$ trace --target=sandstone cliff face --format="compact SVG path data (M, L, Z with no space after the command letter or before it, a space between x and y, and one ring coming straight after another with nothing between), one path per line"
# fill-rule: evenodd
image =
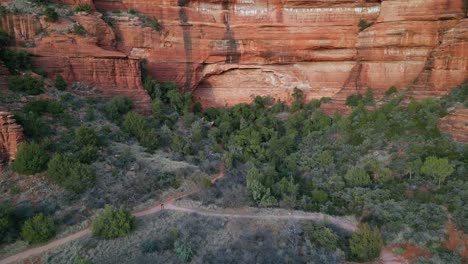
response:
M260 0L169 0L165 1L147 0L55 0L56 3L75 4L88 2L113 20L113 27L108 26L97 11L94 15L79 14L72 17L90 33L86 37L53 32L70 26L70 22L63 20L59 25L49 24L33 15L9 16L0 19L2 27L24 41L32 41L36 47L27 50L37 56L37 65L49 72L62 74L70 81L82 81L102 88L103 96L118 94L130 94L149 109L149 98L144 96L138 76L138 58L147 59L147 71L159 81L176 81L183 91L192 91L196 100L201 101L204 106L229 106L242 102L250 102L252 95L268 95L288 101L293 87L303 88L307 99L333 97L335 104L342 104L348 95L372 87L377 98L392 86L411 89L416 97L438 96L468 79L468 22L463 11L462 1L444 0L284 0L280 1ZM137 10L148 17L157 19L163 28L159 31L145 25L144 21L134 15L113 13L112 11L126 11L131 9ZM358 26L361 19L373 25L363 30ZM39 32L45 29L50 31L48 36L41 36Z
M163 30L158 32L148 27L142 27L137 19L116 17L115 30L119 40L118 47L122 52L147 59L149 71L160 81L175 80L182 89L193 91L195 98L206 106L229 106L241 102L249 102L252 95L269 95L286 101L292 88L298 87L304 90L308 99L330 96L342 103L350 93L363 92L370 85L379 96L391 86L412 89L417 97L442 95L450 88L468 79L468 66L466 24L461 1L441 0L401 0L375 1L353 0L312 1L298 0L278 1L256 0L216 1L201 0L197 1L111 0L95 0L94 5L101 10L123 10L136 9L150 17L157 17L163 26ZM361 19L374 24L361 32L358 24Z
M447 133L452 135L452 137L455 141L463 143L468 144L468 108L459 107L455 109L445 117L440 120L439 124L439 128L443 133Z
M23 130L21 126L17 124L11 113L7 112L0 112L0 165L1 167L1 162L6 161L10 162L14 160L19 144L24 140Z
M70 32L74 22L62 19L57 23L49 23L39 16L31 15L5 15L0 20L0 27L15 37L17 43L28 43L29 49L17 44L17 49L22 49L33 55L34 67L46 71L52 79L58 74L62 75L68 83L80 82L90 86L95 86L101 93L95 94L76 92L86 96L109 98L118 95L131 97L135 103L136 110L146 114L151 113L150 98L142 86L140 63L138 58L132 58L121 52L115 50L116 42L114 31L101 19L102 15L97 13L93 15L83 14L73 16L72 19L84 27L88 34L83 36ZM39 34L46 31L48 34Z

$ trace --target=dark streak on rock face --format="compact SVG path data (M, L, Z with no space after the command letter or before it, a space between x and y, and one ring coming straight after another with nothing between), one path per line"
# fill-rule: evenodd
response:
M180 7L179 14L179 18L181 25L183 33L183 37L185 54L186 59L185 62L186 66L185 67L185 81L184 86L182 92L190 91L191 87L193 72L193 66L192 43L192 36L191 32L192 30L192 26L189 22L189 20L185 6L188 4L189 0L178 0L178 4Z
M235 64L239 63L240 59L240 55L238 51L237 50L237 41L236 41L234 32L232 31L230 27L229 15L229 0L223 0L222 5L224 12L224 23L226 27L226 30L224 35L224 39L226 42L226 46L227 46L225 63L234 64Z

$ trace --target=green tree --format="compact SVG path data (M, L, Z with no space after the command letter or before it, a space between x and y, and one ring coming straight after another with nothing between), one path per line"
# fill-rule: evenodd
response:
M29 95L36 95L40 94L44 92L44 83L42 79L35 78L28 74L29 75L21 76L14 76L10 77L9 84L10 91L11 90L17 92L23 92Z
M37 243L44 242L55 236L56 230L53 220L49 217L47 217L41 213L28 220L23 224L21 231L21 235L23 239L31 243Z
M105 110L108 117L111 121L116 122L120 122L123 116L131 110L133 106L133 104L130 98L127 97L117 96L111 99L106 105Z
M358 93L359 94L354 94L347 97L346 101L346 105L352 107L357 107L363 100L363 99L362 95Z
M423 164L421 160L420 159L416 159L418 160L407 162L405 164L404 173L410 176L410 180L412 180L412 176L415 175L419 175L421 168Z
M76 193L80 193L93 186L96 178L94 169L91 166L74 161L71 157L60 154L55 154L49 162L48 167L47 173L49 177L56 181L59 185L68 190Z
M40 172L44 170L48 160L48 156L46 151L38 144L34 142L30 143L25 142L20 145L14 162L12 168L15 172L26 175L31 175Z
M368 87L367 89L363 100L364 100L365 105L372 106L376 105L375 104L374 96L372 88Z
M49 22L57 22L58 20L58 14L55 10L55 9L51 7L47 7L44 9L44 13L46 17L45 20Z
M57 73L55 80L55 86L57 89L62 91L66 89L67 88L67 84L64 79L62 75L58 74Z
M184 103L183 97L182 96L178 90L174 89L169 91L168 90L166 97L168 98L170 106L174 111L179 112L182 110Z
M362 224L357 231L353 233L349 241L351 253L354 258L359 261L371 261L378 258L380 255L381 249L383 245L383 240L379 230L377 227L372 228L367 224Z
M194 253L190 245L189 244L179 240L177 240L174 244L175 251L176 255L181 261L188 262L191 260L194 254Z
M79 128L75 129L74 134L74 138L75 144L81 148L85 146L98 146L99 144L99 139L96 132L94 128L88 126L82 125Z
M0 243L4 241L5 240L7 236L6 235L10 229L11 230L14 226L14 221L13 214L12 210L8 207L6 205L0 204Z
M367 173L363 168L354 167L350 167L352 168L348 169L344 177L345 180L348 186L353 186L351 187L360 186L364 186L370 184L371 182L370 176Z
M155 150L159 145L159 140L158 135L155 129L150 127L146 119L141 115L137 113L133 112L129 112L124 116L124 120L122 124L125 131L136 137L140 144L148 150L151 151Z
M338 235L331 229L321 225L319 225L314 222L306 222L303 226L303 230L309 239L311 243L324 248L328 250L333 251L338 247L339 239Z
M445 179L449 176L454 172L454 168L449 164L449 160L447 158L443 158L439 159L435 157L432 156L427 158L426 159L421 169L422 174L426 175L431 177L438 182L438 186L440 187L441 183L445 181Z
M105 239L112 239L126 236L128 234L134 229L135 225L135 218L129 210L123 209L116 209L110 206L106 206L104 210L97 216L92 225L92 231L95 236Z

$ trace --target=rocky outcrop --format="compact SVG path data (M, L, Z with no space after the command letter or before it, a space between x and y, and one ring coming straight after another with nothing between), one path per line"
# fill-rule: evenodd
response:
M303 89L308 99L330 96L340 103L351 93L362 92L368 87L372 87L377 97L393 86L412 89L417 97L443 94L450 88L468 79L468 66L466 27L461 1L441 0L413 0L371 1L359 0L306 1L302 0L274 1L256 0L221 1L206 1L94 0L96 7L101 10L124 10L134 9L159 20L164 28L159 32L143 25L137 18L115 16L115 28L120 50L127 54L148 59L148 71L160 81L176 81L183 90L191 90L197 99L205 106L228 106L251 100L251 95L268 95L286 100L294 86ZM361 19L374 25L361 31L358 25Z
M1 162L6 161L10 162L14 160L19 145L24 139L23 130L21 126L17 124L11 113L7 112L0 112L0 165L1 167Z
M446 116L439 121L439 129L444 133L450 134L455 141L463 143L468 144L468 109L460 106L454 109Z
M19 40L30 43L29 47L20 46L16 48L22 49L33 55L34 67L46 71L51 79L58 74L62 75L68 83L80 82L98 89L99 93L90 93L79 91L74 91L85 96L108 98L119 95L130 97L135 102L136 110L148 115L151 111L151 99L144 89L141 80L140 60L115 50L116 42L114 31L101 19L102 15L97 13L93 15L84 14L72 16L74 20L86 30L86 35L79 35L73 31L73 22L64 19L58 23L48 23L42 18L31 15L5 15L0 22L0 26L16 37L17 42ZM39 36L37 32L48 32Z

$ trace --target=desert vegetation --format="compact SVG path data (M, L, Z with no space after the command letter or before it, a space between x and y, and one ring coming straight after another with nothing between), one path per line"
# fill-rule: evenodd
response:
M50 257L49 262L61 261L81 263L120 259L141 262L168 259L173 262L222 263L241 259L246 262L305 262L319 259L321 263L337 263L345 261L372 261L378 259L383 246L411 244L431 253L434 260L456 260L458 255L447 252L443 245L447 223L454 223L457 229L467 232L467 211L464 202L467 198L466 163L467 146L453 141L438 130L437 123L454 106L468 106L468 85L462 85L443 98L430 98L420 101L413 100L407 91L392 87L377 101L370 86L363 94L352 94L345 101L351 112L348 116L323 114L321 108L330 98L306 102L303 91L296 88L291 91L291 105L266 97L254 96L250 104L239 104L231 108L204 108L198 103L194 103L190 93L181 94L174 82L157 82L146 74L142 81L152 100L152 115L143 115L129 98L118 96L106 101L82 98L71 93L77 84L67 84L61 75L56 75L52 81L31 72L28 54L11 52L6 48L11 39L0 31L1 57L13 75L9 80L11 92L18 95L15 119L23 126L26 140L20 147L12 165L5 170L1 188L0 229L3 245L32 244L48 241L61 232L91 224L93 235L72 245L79 248L72 254L65 249ZM353 234L328 222L288 221L277 223L259 223L252 220L213 219L191 215L185 218L176 213L168 212L159 213L155 218L173 221L173 225L154 224L154 219L135 220L132 212L156 203L177 192L187 192L198 190L187 198L203 208L239 210L247 207L315 212L336 216L349 216L359 219L359 229ZM124 237L133 243L129 246L136 254L114 256L105 249L111 243L121 246ZM224 177L215 183L210 180L220 167L225 169ZM30 98L25 102L20 101L20 96L41 94L46 93L45 99ZM77 34L88 34L77 23L69 29ZM53 10L45 10L47 19L53 22L55 17ZM144 233L149 223L162 235L156 237L154 230ZM223 230L226 224L245 227L250 230L236 230L232 225ZM249 252L252 248L261 253L262 259ZM76 12L88 12L86 7L77 6ZM17 203L21 195L25 196L24 204ZM75 244L91 242L89 248ZM95 249L103 252L90 253Z

